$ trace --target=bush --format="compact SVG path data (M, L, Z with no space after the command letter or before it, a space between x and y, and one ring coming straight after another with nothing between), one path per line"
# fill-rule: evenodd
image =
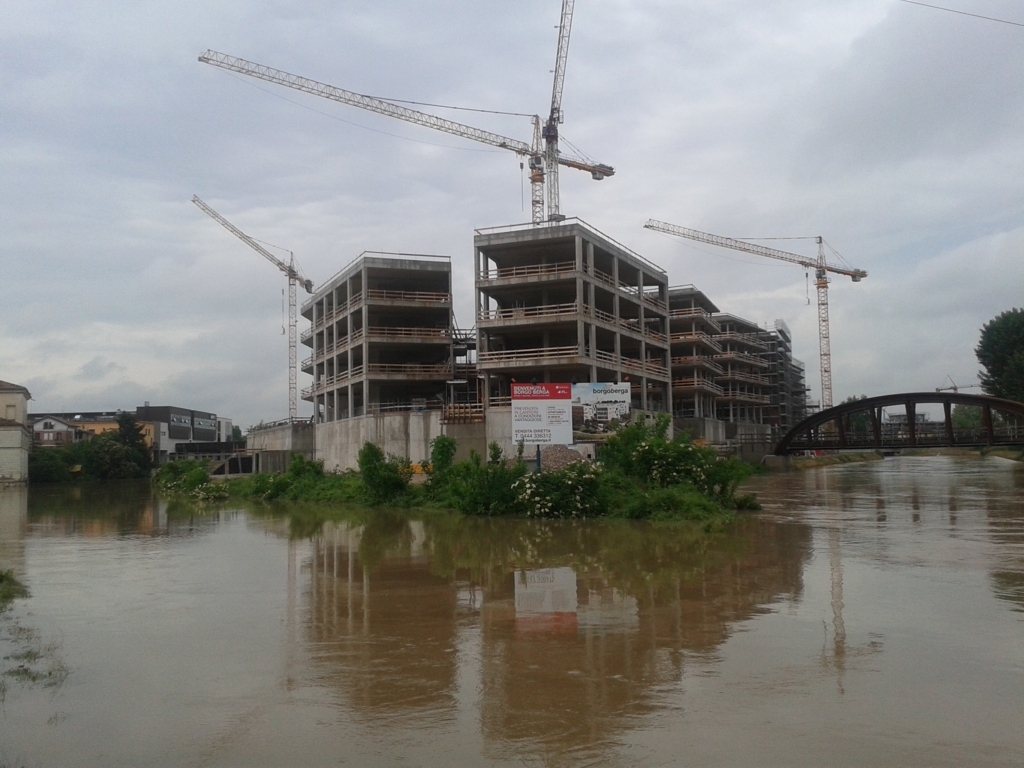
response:
M498 450L497 462L492 444L489 463L484 464L479 455L473 452L469 460L455 464L447 474L443 485L438 485L434 499L465 514L482 515L511 515L520 514L515 483L527 473L526 465L518 461L506 462Z
M732 457L725 459L721 458L711 449L693 444L685 434L678 435L672 440L667 439L668 418L662 416L653 427L642 423L632 424L621 429L607 440L600 453L600 460L607 469L619 473L647 487L668 488L688 484L705 496L729 506L734 506L734 494L739 483L755 471L754 467ZM745 500L748 509L751 500Z
M367 497L372 503L382 503L393 502L405 492L408 486L411 474L408 460L393 455L385 456L382 450L375 444L368 442L358 452L358 463L362 480Z
M527 517L563 518L583 518L605 515L608 509L607 498L601 483L601 467L588 462L574 462L560 469L524 475L513 484L517 504Z
M161 467L154 476L154 482L159 489L168 494L185 495L201 501L212 501L226 499L230 493L224 483L212 483L207 464L196 460L184 459L171 462Z
M29 483L55 483L71 481L72 477L66 458L66 452L61 448L35 448L28 456Z

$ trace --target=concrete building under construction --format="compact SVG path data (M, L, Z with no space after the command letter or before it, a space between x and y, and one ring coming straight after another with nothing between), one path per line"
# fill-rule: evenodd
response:
M301 395L313 405L314 454L330 469L354 467L359 448L368 440L417 462L428 459L431 439L443 433L458 438L464 455L471 449L483 454L491 441L512 451L510 385L514 382L630 382L633 415L672 414L676 426L710 442L764 440L798 414L803 390L802 365L792 359L788 327L769 329L724 312L693 285L670 288L666 272L579 219L476 230L474 241L475 333L459 332L453 312L451 260L445 257L410 254L364 253L319 288L301 309L312 325L300 338L313 352L301 365L314 381Z
M668 324L668 278L664 271L576 218L536 226L528 225L477 230L475 239L476 315L478 334L478 368L484 379L485 406L507 399L511 379L553 382L631 382L634 409L671 412Z
M470 383L466 370L470 351L465 336L456 331L452 307L451 264L449 257L410 254L364 253L319 288L300 310L312 325L300 338L313 352L302 364L302 370L313 376L313 385L301 391L303 399L313 402L316 455L330 467L352 467L359 448L366 440L387 443L388 450L422 460L429 454L429 443L440 431L444 409L456 388L456 382ZM458 390L466 400L464 386ZM480 401L473 389L473 402Z

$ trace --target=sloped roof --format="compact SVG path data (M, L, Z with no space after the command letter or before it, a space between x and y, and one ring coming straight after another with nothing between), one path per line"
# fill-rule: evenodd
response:
M58 422L68 427L75 428L78 426L74 423L62 418L50 415L45 415L41 416L30 416L30 420L33 425L37 424L42 421L53 421Z
M0 392L6 391L11 392L22 392L30 398L31 396L28 390L23 386L0 380Z

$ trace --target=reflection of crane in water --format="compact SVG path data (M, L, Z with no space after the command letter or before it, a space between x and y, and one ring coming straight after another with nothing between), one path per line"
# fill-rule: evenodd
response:
M840 693L844 693L844 687L843 680L845 671L846 647L846 631L843 616L843 579L841 541L841 532L838 526L831 526L828 531L832 621L833 625L833 649L831 662L823 652L824 657L823 661L826 666L834 666L836 670L838 688Z
M832 623L832 647L830 652L827 643L828 628L827 623L823 621L826 638L822 648L822 666L826 669L834 669L838 691L841 695L845 693L844 680L848 660L879 652L882 646L878 635L869 632L870 641L864 646L852 649L848 647L846 627L844 617L844 578L841 541L842 529L839 521L833 521L827 526L830 582L830 603ZM827 509L838 509L839 503L838 498L832 498L828 484L829 473L822 473Z

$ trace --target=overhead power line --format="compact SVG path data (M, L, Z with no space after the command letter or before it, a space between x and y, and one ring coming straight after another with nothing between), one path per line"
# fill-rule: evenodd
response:
M912 0L899 0L902 2L952 13L1014 26L1020 27L1024 27L1024 23L1011 21L1004 19L986 16L955 9L938 6Z

